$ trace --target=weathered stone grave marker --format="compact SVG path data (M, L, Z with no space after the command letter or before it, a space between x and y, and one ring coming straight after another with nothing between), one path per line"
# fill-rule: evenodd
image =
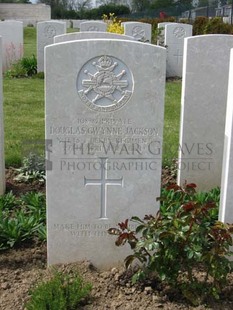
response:
M166 52L164 48L139 42L108 39L90 39L56 44L46 47L46 139L51 145L49 154L53 170L47 171L48 259L48 264L63 263L86 259L90 260L98 267L107 268L121 262L126 254L125 249L116 248L113 238L107 234L107 229L114 227L121 221L134 215L143 216L158 211L156 199L160 194L161 158L164 100Z
M184 42L184 38L192 36L192 25L184 24L172 23L168 23L165 27L165 38L164 42L167 49L167 71L166 76L169 77L182 77L183 52Z
M44 72L44 50L45 46L52 44L53 44L53 39L56 35L60 35L66 33L66 24L65 22L53 21L46 21L44 22L38 22L37 25L37 71L40 72Z
M124 22L122 24L124 28L124 34L130 36L134 37L136 40L146 42L151 42L151 24L138 22Z
M181 119L180 134L180 144L178 178L178 183L182 185L185 181L197 183L199 190L209 190L220 185L221 181L222 162L223 154L227 96L230 49L233 48L233 37L230 35L204 35L185 39L184 54L184 71L182 90Z
M233 104L232 106L233 98L233 49L231 49L230 65L229 78L228 89L227 110L226 115L225 138L224 143L223 166L222 173L221 190L221 194L219 216L219 220L226 223L233 223L233 189L232 191L233 185Z
M160 24L159 22L157 26L159 34L157 40L157 45L164 46L165 44L165 27L166 25L172 23L170 24L175 24L177 23L167 22L161 22Z
M2 37L0 37L0 195L2 195L5 191L5 170L4 151L4 132L3 119L4 121L3 113L3 109L2 84L2 53Z
M86 21L81 23L80 24L80 31L83 32L83 31L88 32L88 31L93 32L93 31L96 32L100 31L101 32L106 32L107 30L107 24L105 22L97 21Z
M7 21L0 21L0 36L2 36L3 59L2 62L2 70L5 71L9 69L13 63L17 62L17 61L23 57L23 23L19 21L9 20Z
M76 32L67 34L61 35L59 35L54 37L54 43L58 43L70 41L88 39L111 39L130 40L136 40L132 37L128 36L114 33L104 32Z

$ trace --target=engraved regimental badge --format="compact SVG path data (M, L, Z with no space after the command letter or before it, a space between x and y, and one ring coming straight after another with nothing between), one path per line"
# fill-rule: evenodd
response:
M48 38L54 38L52 37L56 36L56 29L53 25L49 25L45 27L44 32L45 36Z
M180 39L184 38L186 33L184 28L182 27L176 27L173 32L174 36L179 39Z
M135 26L132 30L132 35L135 39L140 40L144 39L146 34L145 35L145 30L140 26Z
M77 87L78 93L82 101L92 110L103 112L109 112L117 110L124 106L129 100L133 91L133 79L132 74L127 66L121 61L115 57L104 55L91 59L83 66L78 75L77 80Z

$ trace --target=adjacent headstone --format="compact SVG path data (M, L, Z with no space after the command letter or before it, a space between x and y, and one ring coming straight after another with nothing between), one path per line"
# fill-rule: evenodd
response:
M3 106L2 87L2 44L2 37L0 37L0 195L4 194L5 190L5 170L4 151L4 135L3 118L4 120L3 113Z
M9 69L12 65L12 64L16 62L23 57L23 23L19 21L11 20L7 21L1 21L0 24L0 36L2 36L3 54L2 67L3 71L5 71Z
M204 35L185 39L184 54L184 69L183 73L181 117L180 138L179 166L178 175L178 183L182 185L185 181L197 184L199 190L209 190L220 185L221 181L222 162L223 156L227 95L230 49L233 48L233 36L229 35Z
M165 26L171 23L171 24L175 24L177 23L167 22L160 22L162 23L158 23L157 28L158 32L157 39L157 45L162 46L166 45L165 44Z
M124 22L122 24L124 28L124 34L129 36L133 36L136 40L146 42L151 42L151 36L152 28L151 24L138 22Z
M74 28L72 27L73 25L72 20L63 19L65 20L60 19L58 20L54 20L56 21L65 22L66 26L66 29L70 28Z
M83 20L72 20L73 26L73 28L80 29L80 24L85 21Z
M41 22L37 23L37 71L39 72L43 72L44 70L44 50L45 46L52 44L53 44L53 38L57 35L65 34L66 32L66 24L65 22L53 21L44 21L46 22Z
M107 24L105 22L97 21L86 21L81 23L80 24L80 30L81 32L85 31L85 32L89 31L93 32L92 31L96 32L100 31L101 32L106 32L107 30Z
M192 36L192 25L184 24L172 23L168 23L170 24L165 25L165 40L164 42L167 49L167 71L166 76L169 77L182 77L183 52L184 42L184 38Z
M229 76L227 108L226 117L225 136L224 145L223 164L221 186L221 194L219 216L219 220L226 223L233 223L233 189L232 191L233 185L233 104L232 106L233 98L233 49L231 49L230 66Z
M97 38L106 39L112 39L131 40L136 40L132 37L128 36L114 33L104 32L75 32L71 33L57 36L54 37L54 43L58 43L70 41L88 39L99 39Z
M165 79L166 49L141 42L103 39L90 39L56 44L46 47L46 138L49 151L49 169L46 182L47 186L48 264L65 263L85 259L92 261L97 267L107 268L123 261L127 251L114 245L115 238L107 234L107 229L114 227L121 221L134 215L142 217L146 214L155 214L160 206L155 202L160 193L161 159Z

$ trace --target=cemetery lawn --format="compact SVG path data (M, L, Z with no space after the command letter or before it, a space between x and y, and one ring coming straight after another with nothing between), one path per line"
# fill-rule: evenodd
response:
M6 166L19 166L25 153L24 152L24 145L26 141L33 140L40 140L44 139L44 79L38 79L27 78L17 79L11 79L5 78L3 91L4 93L4 115L5 137L5 148ZM41 150L43 150L43 145L41 145Z
M25 27L24 30L24 57L29 57L33 55L35 55L35 57L37 53L36 48L36 28L34 27Z

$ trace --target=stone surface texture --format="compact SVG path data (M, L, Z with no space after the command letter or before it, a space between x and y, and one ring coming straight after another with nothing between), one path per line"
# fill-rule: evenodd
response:
M165 27L165 36L164 43L167 49L167 69L166 76L169 77L182 77L183 54L184 40L184 38L192 36L192 25L185 24L179 23L168 23Z
M160 22L162 23L158 23L157 27L159 31L160 29L160 33L157 39L157 45L164 46L165 44L165 26L168 24L173 24L173 25L177 23L167 22Z
M44 21L46 22L41 22L37 23L37 71L39 72L43 72L44 70L44 50L45 46L52 44L53 44L53 38L57 35L65 34L66 32L66 24L65 22L53 21Z
M86 21L81 23L80 24L80 30L81 32L86 31L84 32L88 31L92 32L92 31L96 32L100 31L101 32L106 32L107 28L107 24L105 22L97 21Z
M71 33L57 36L54 37L54 43L58 43L70 41L88 39L111 39L130 40L135 40L135 38L128 36L114 33L104 32L75 32Z
M178 172L178 182L182 185L185 181L197 184L199 190L208 190L221 185L221 179L222 165L224 142L224 137L226 113L228 78L230 54L230 49L233 48L233 37L230 35L204 35L185 39L184 54L184 63L182 93L181 116L180 139L180 148L179 156L180 168Z
M223 222L229 223L233 223L233 163L233 103L232 105L233 99L233 49L231 49L230 65L229 78L228 91L227 108L226 117L225 136L224 145L223 164L221 186L221 196L220 203L219 220Z
M161 173L161 158L164 105L166 51L164 48L140 42L102 39L94 40L89 39L56 44L46 47L46 137L48 145L47 197L48 227L48 264L63 263L87 259L100 268L107 268L122 262L127 253L126 249L115 247L115 238L107 233L108 228L116 227L118 223L135 215L142 217L146 214L155 213L159 208L155 198L160 195Z
M124 34L129 36L133 36L136 40L146 42L151 42L151 37L152 29L151 24L138 22L125 22L121 24L124 26Z

